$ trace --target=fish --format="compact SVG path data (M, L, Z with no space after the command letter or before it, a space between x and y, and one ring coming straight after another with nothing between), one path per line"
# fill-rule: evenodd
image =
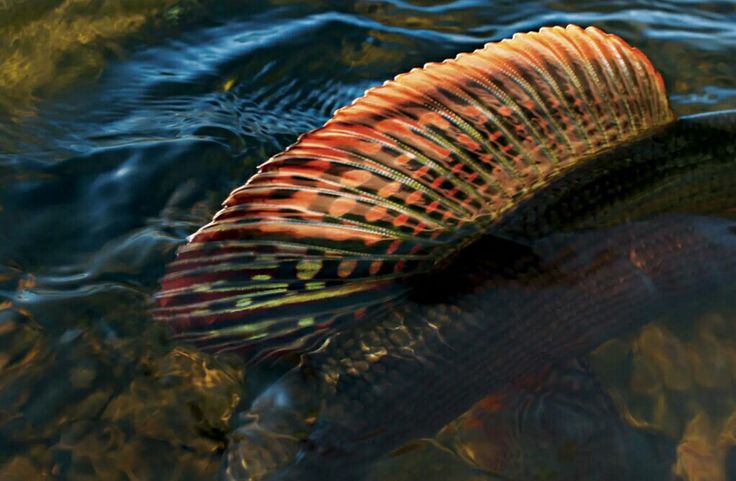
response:
M360 479L366 466L413 440L432 435L490 393L501 391L562 361L582 356L604 341L673 313L682 316L733 298L736 261L736 220L715 217L672 214L592 232L550 235L530 245L531 252L514 252L513 245L505 246L501 259L488 263L481 253L499 247L497 239L484 239L466 251L470 259L461 259L445 273L440 289L430 283L422 299L405 302L376 321L339 332L321 350L305 355L300 365L260 394L240 421L225 455L224 479L310 480L329 479ZM460 286L448 293L447 285Z
M301 354L299 364L259 395L241 417L223 459L223 480L299 480L362 479L367 465L418 437L429 436L484 397L546 367L588 352L605 340L642 325L671 310L696 309L706 299L732 294L736 247L733 194L736 190L736 112L718 112L677 119L669 105L662 77L643 54L618 37L596 28L570 25L523 33L443 62L427 64L376 87L260 166L258 172L226 199L224 207L181 248L163 278L152 317L171 326L179 338L215 352L238 351L251 363L292 352Z

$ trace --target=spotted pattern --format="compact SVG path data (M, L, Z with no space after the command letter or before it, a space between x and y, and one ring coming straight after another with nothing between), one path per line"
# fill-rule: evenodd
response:
M592 27L567 26L521 34L443 62L427 64L384 83L337 112L324 126L301 136L295 144L268 160L246 184L232 192L211 223L201 228L179 252L163 280L154 317L169 323L182 336L221 351L258 346L256 350L304 349L342 320L364 317L368 307L382 305L401 296L407 289L401 279L426 271L484 231L505 212L574 165L616 145L636 139L673 120L661 78L643 54L620 39Z

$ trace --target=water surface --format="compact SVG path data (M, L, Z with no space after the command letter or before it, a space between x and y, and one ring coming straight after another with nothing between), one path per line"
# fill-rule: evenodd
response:
M0 479L214 480L232 414L274 376L267 368L247 370L236 356L214 357L169 340L165 329L152 324L146 313L165 265L186 236L208 221L228 192L250 176L258 164L294 141L299 134L322 124L335 109L396 74L429 61L438 61L515 33L554 24L595 25L619 35L642 50L662 72L678 114L736 108L736 3L728 1L483 2L478 0L288 1L141 0L137 1L11 0L0 3L0 376ZM627 337L606 343L585 360L575 361L495 401L491 397L431 441L421 441L375 467L374 479L655 479L736 480L736 318L714 305L711 313L694 319L663 319ZM551 428L546 419L565 419Z

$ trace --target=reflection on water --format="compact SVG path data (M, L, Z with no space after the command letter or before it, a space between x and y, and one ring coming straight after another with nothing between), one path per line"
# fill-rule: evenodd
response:
M13 96L0 97L0 107L11 111L16 115L31 115L35 112L34 101L62 91L80 83L88 84L100 74L105 66L106 56L120 54L123 40L139 32L147 23L171 21L182 12L174 0L139 1L128 7L124 2L111 1L83 2L68 0L59 2L16 0L4 2L0 25L3 29L3 68L0 72L0 88L6 91L13 91Z
M736 107L736 65L731 58L736 44L736 4L732 2L483 2L479 0L437 1L333 1L210 2L201 0L87 1L0 1L0 258L0 479L212 479L216 474L231 416L275 375L253 369L246 373L237 358L216 358L170 342L160 328L151 325L145 313L164 266L184 238L209 219L226 193L252 173L257 164L293 141L298 134L321 124L336 108L398 72L481 46L484 42L552 23L596 24L623 37L643 50L664 74L676 111L686 113ZM664 319L624 338L609 341L589 356L541 375L531 383L488 397L432 440L415 443L373 469L375 479L628 479L728 480L736 478L736 315L715 309L709 315L685 319Z

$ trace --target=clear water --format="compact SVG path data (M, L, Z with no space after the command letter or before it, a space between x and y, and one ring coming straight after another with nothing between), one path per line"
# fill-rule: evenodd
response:
M190 232L209 220L226 194L253 173L256 165L294 141L298 134L320 125L336 109L387 78L416 66L480 47L486 42L552 24L596 25L621 36L645 52L664 74L675 110L682 114L736 107L736 3L731 1L484 2L477 0L295 1L135 0L0 0L0 479L125 480L215 479L231 416L244 401L273 377L264 370L245 370L237 357L213 357L170 341L164 328L153 325L145 314L165 264ZM587 358L593 372L574 363L544 381L552 401L539 404L539 384L513 392L500 409L492 397L431 440L423 440L375 467L372 477L385 480L434 479L653 479L736 480L736 318L715 310L684 325L664 319L628 337L607 342ZM537 426L525 428L518 414L540 404ZM566 419L564 434L544 427L545 416Z

